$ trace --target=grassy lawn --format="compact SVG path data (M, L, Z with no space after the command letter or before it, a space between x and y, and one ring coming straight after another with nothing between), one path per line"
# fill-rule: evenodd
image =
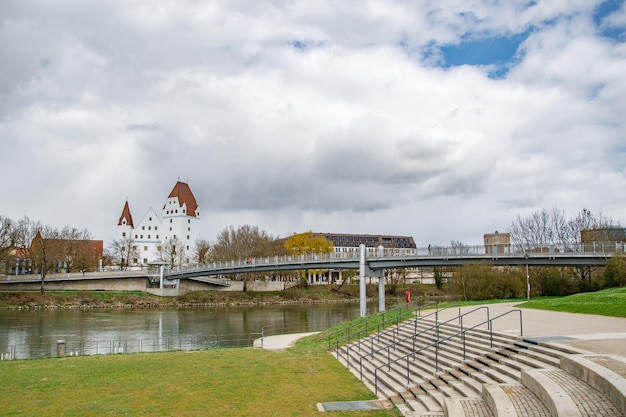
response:
M318 402L376 399L370 391L326 351L327 338L319 336L286 351L277 352L248 348L185 352L92 356L51 359L0 362L0 416L89 416L93 415L172 416L321 416L316 406ZM332 416L375 417L402 415L395 410L333 412Z
M620 317L626 317L626 287L613 288L591 293L581 293L565 297L534 300L519 305L519 307L558 311L565 312L591 314Z

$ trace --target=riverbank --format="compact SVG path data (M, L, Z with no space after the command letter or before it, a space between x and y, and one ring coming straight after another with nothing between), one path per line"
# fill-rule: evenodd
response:
M304 289L292 289L284 291L270 292L198 291L175 297L161 297L144 292L136 291L66 291L41 293L36 291L28 292L0 292L0 308L25 310L36 309L60 309L163 308L210 307L233 306L245 306L283 304L342 303L359 301L359 290L357 286L345 286L340 292L334 291L329 287L320 287ZM396 304L403 301L402 296L393 294L387 296L387 304ZM424 288L410 288L414 295L424 294ZM374 298L377 293L368 290L368 298Z

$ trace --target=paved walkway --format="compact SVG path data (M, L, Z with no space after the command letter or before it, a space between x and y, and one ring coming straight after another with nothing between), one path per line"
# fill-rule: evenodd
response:
M258 339L254 340L254 347L261 347L267 350L283 350L288 348L292 346L300 339L320 332L309 332L307 333L299 333L268 336Z
M607 353L616 354L626 357L626 318L621 318L584 314L566 313L541 310L519 308L522 312L523 336L529 338L557 343L563 343L581 349L596 353ZM264 338L261 346L261 338L254 342L256 347L272 350L286 349L294 345L298 339L308 336L317 332L302 333L270 336ZM520 335L519 313L511 313L494 321L494 330L515 335ZM486 304L489 308L489 317L493 318L509 311L518 309L515 303ZM481 308L463 318L465 327L486 320L486 309ZM451 308L440 312L439 320L445 320L458 314L458 308ZM469 312L480 306L461 307L461 313ZM426 310L423 314L427 314L432 310Z
M609 353L616 354L626 357L626 318L612 317L585 314L567 313L516 307L516 303L488 304L491 319L512 310L522 310L523 337L556 343L563 343L581 349L596 353ZM511 313L494 321L494 330L514 335L519 335L520 328L519 321L519 314ZM486 310L479 309L464 318L464 326L480 323L486 319ZM450 318L458 314L458 309L452 308L441 312L439 320ZM461 307L461 314L477 308L479 306Z

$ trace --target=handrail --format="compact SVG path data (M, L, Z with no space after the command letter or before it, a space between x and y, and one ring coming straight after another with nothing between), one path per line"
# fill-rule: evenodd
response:
M346 339L349 341L353 335L349 333L354 327L363 327L363 322L359 321L345 328L337 330L328 334L328 349L332 348L331 344L331 340L334 336L337 340L336 341L337 348L340 340ZM368 318L376 318L382 315L382 324L386 323L385 322L385 315L398 311L400 313L397 317L402 318L403 314L403 309L405 308L405 304L402 305L404 306L400 306L388 311L378 313L365 317L366 330L369 329L367 322ZM336 334L348 332L348 335L343 337L337 337ZM361 331L356 333L359 334L364 331ZM416 299L415 304L419 303ZM399 322L399 319L394 321Z
M459 320L462 327L462 318L476 311L483 309L487 309L487 323L489 323L489 308L486 306L480 306L456 317L449 319L444 322L440 323L437 320L432 326L398 341L396 341L388 345L371 352L370 354L360 358L359 364L360 368L360 377L362 381L362 362L363 358L369 356L373 359L374 355L379 353L382 351L387 350L387 360L391 362L390 354L391 348L410 340L412 341L412 348L415 353L417 336L427 333L431 330L435 329L436 339L439 340L439 327L448 323L454 320ZM485 325L484 321L478 325Z
M429 344L386 363L375 368L374 373L374 378L375 394L378 395L378 370L386 366L391 370L391 365L405 359L407 360L407 385L410 381L410 363L409 359L412 355L414 357L421 352L432 347L436 347L435 354L435 367L437 373L439 368L438 359L438 352L440 344L456 336L462 335L464 354L464 360L466 350L465 333L483 325L488 324L490 336L490 348L493 348L493 322L498 319L513 313L519 313L520 321L520 336L523 336L522 319L522 310L516 309L504 313L477 324L467 329L462 329L458 332L453 334L444 339L439 339L437 334L437 339Z

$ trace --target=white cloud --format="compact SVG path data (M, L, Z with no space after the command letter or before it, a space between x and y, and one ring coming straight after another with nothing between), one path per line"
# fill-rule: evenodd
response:
M623 111L626 107L625 44L599 36L591 15L597 3L586 0L530 3L473 1L408 3L399 1L349 3L296 1L226 2L67 2L23 1L0 5L0 57L4 70L0 83L0 166L14 178L5 188L0 213L16 219L26 215L52 225L87 227L98 237L109 241L126 197L137 219L151 206L158 210L177 178L188 180L199 202L204 222L203 237L211 239L225 226L252 223L277 236L305 230L414 235L419 244L447 244L451 239L480 244L483 233L505 229L517 216L554 205L572 214L584 207L623 220L624 199L617 191L626 185ZM518 33L532 29L509 73L502 80L489 79L488 68L467 66L444 69L422 59L423 51L467 39ZM603 24L619 25L623 9L604 19Z

